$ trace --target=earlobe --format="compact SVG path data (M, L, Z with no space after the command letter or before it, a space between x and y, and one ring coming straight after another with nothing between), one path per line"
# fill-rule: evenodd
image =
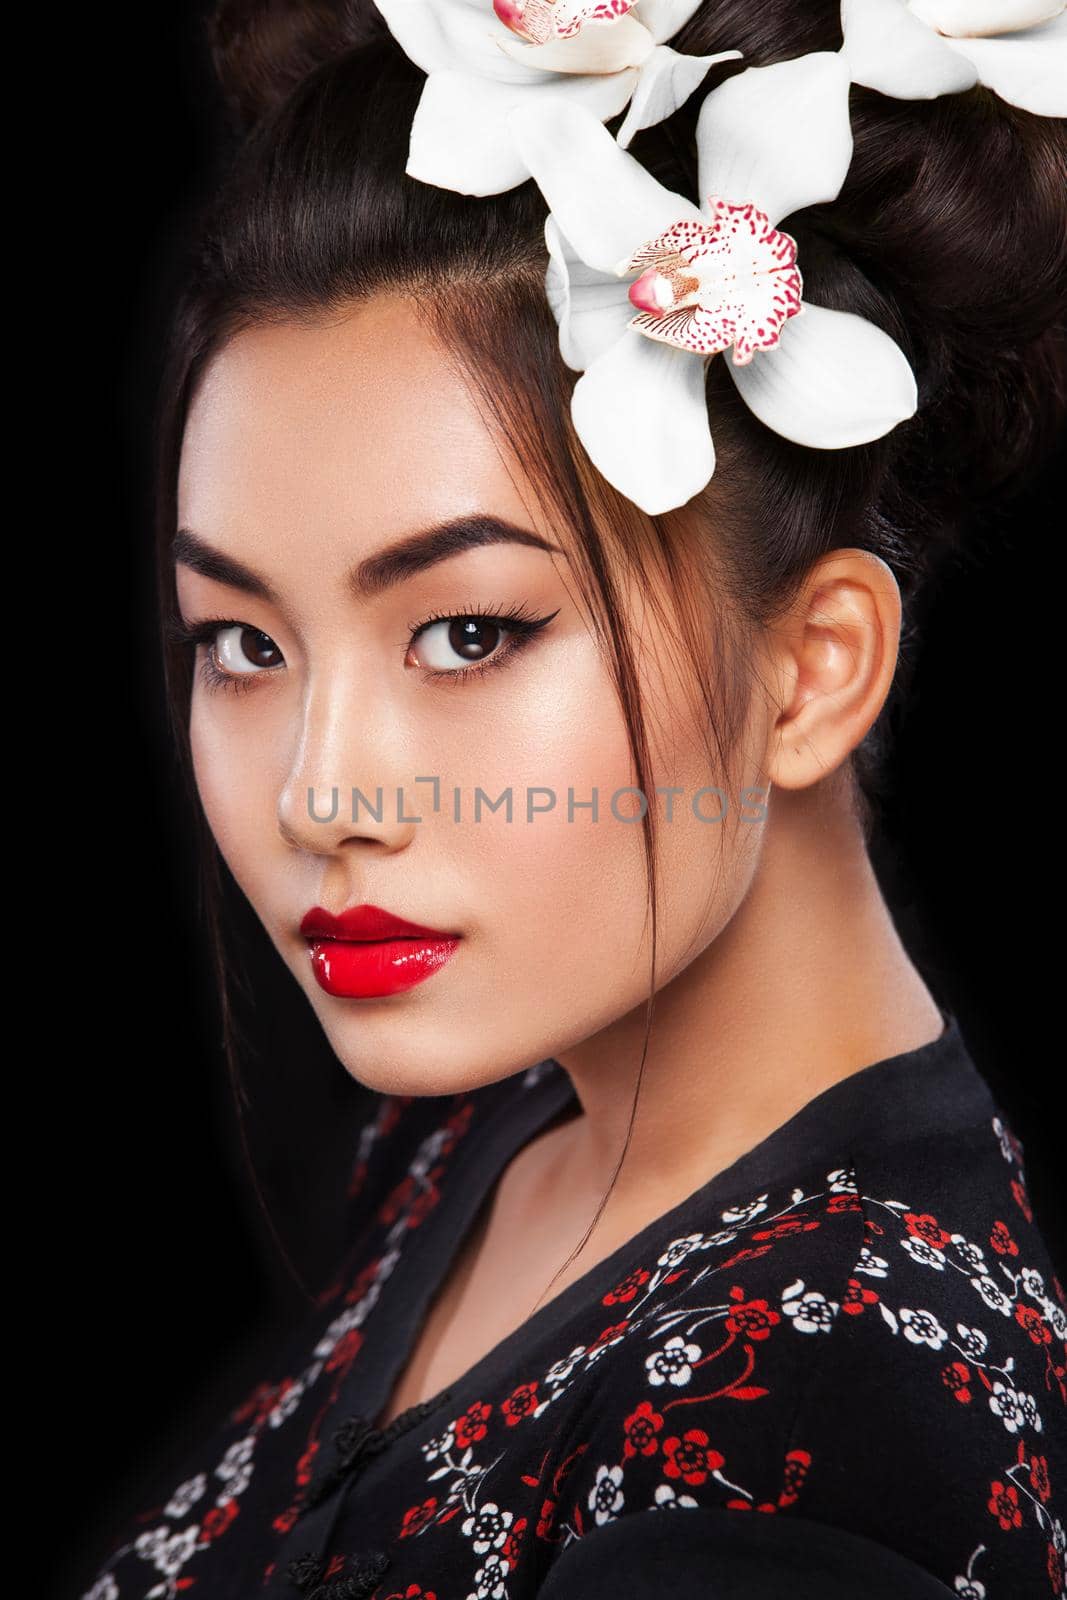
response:
M836 550L813 566L784 622L774 630L773 652L777 662L780 710L771 727L766 769L774 786L800 790L821 781L843 763L864 738L883 707L893 679L899 647L901 603L897 582L888 564L868 551Z

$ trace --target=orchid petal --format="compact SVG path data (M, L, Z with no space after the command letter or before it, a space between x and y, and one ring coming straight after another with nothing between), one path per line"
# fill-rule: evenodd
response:
M630 95L636 78L636 68L621 74L556 77L536 86L504 84L463 72L433 72L427 79L412 123L406 174L426 183L478 196L502 192L527 180L531 173L510 131L509 117L518 106L531 111L535 101L548 122L565 121L565 112L573 111L591 121L613 148L617 148L601 121L620 112Z
M426 73L451 70L516 84L544 82L547 74L509 53L504 47L514 37L493 13L489 0L471 4L464 0L376 0L377 7L404 53Z
M727 361L728 370L746 404L768 427L798 444L814 448L835 449L865 443L882 436L917 410L917 392L914 374L901 349L887 334L859 315L818 307L805 302L801 312L784 325L777 347L759 354L746 366Z
M907 0L909 10L941 34L953 37L973 37L994 36L1032 28L1060 14L1064 8L1060 0Z
M1008 35L996 38L953 39L950 47L974 65L980 81L1010 103L1034 114L1051 117L1067 117L1067 18L1065 14L1022 36Z
M538 44L527 43L505 28L506 39L500 45L514 60L534 68L564 73L609 73L640 65L656 46L650 31L631 15L622 15L612 24L588 25L575 35Z
M550 213L545 222L545 241L550 256L546 276L546 295L559 327L559 345L562 358L571 369L581 370L588 367L605 350L624 334L633 312L627 284L614 275L599 272L582 261L560 230L554 217Z
M636 10L638 18L649 31L657 43L664 43L683 27L700 7L701 0L639 0Z
M687 199L668 190L618 144L602 124L585 106L557 98L555 111L547 102L547 91L521 97L523 103L510 114L509 127L518 152L538 184L561 229L583 261L605 273L615 272L643 241L666 230L674 222L683 218L702 220L700 211Z
M852 81L892 97L904 99L929 99L966 90L978 82L975 69L930 27L898 0L842 0L841 20L844 42L842 49Z
M840 52L814 52L769 66L746 69L709 93L701 106L696 129L700 199L714 194L735 203L753 202L774 224L800 207L836 198L847 172L853 148L848 102L849 70Z
M656 46L641 67L637 83L625 118L615 137L622 148L627 148L634 134L643 128L659 123L679 108L703 80L711 66L724 60L741 58L741 51L731 50L705 56L691 56L676 51L669 46L660 44Z
M682 505L707 485L716 465L705 395L706 359L630 332L610 345L579 378L572 396L571 413L575 428L594 466L616 488L650 515L658 515Z

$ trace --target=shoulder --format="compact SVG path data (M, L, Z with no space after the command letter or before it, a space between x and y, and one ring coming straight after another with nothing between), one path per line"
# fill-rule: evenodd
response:
M692 1234L672 1240L605 1299L605 1312L629 1309L624 1337L602 1336L611 1345L566 1440L571 1468L559 1511L562 1548L636 1513L700 1509L805 1519L865 1538L918 1564L968 1600L1062 1592L1065 1362L1063 1294L1027 1201L1019 1142L998 1116L937 1146L911 1140L869 1156L846 1150L839 1166L819 1168L780 1191L738 1198Z

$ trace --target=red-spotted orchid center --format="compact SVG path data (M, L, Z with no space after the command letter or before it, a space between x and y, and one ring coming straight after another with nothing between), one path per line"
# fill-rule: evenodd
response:
M611 23L628 14L639 0L493 0L493 8L499 20L520 37L534 44L543 44L553 40L570 38L576 35L587 22Z
M785 322L801 310L802 280L796 264L797 247L794 239L771 225L766 214L749 202L735 205L713 195L707 202L710 215L707 221L682 220L638 248L624 267L641 275L629 286L628 299L638 309L629 326L679 348L707 355L723 352L732 345L735 365L746 365L757 351L775 348Z

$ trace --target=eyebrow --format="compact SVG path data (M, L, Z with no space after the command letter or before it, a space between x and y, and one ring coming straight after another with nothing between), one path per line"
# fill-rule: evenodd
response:
M370 599L444 560L471 549L502 543L525 545L552 553L566 554L561 548L532 531L491 514L463 515L418 531L359 562L346 577L347 588L358 599ZM248 566L220 552L188 528L180 528L172 541L172 559L204 576L276 605L279 597L267 580Z

